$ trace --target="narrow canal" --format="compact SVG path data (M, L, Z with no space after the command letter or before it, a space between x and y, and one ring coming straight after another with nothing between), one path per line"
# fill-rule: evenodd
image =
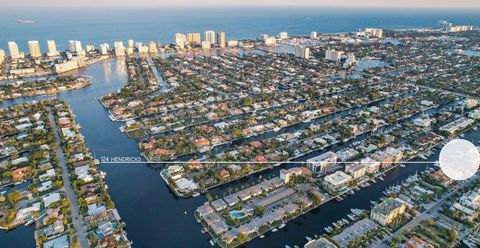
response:
M130 239L134 241L133 247L210 247L207 235L200 232L201 227L193 218L193 211L207 200L204 195L196 198L184 199L175 198L158 174L162 167L158 165L136 164L102 164L101 169L107 173L106 181L111 195L122 218L127 224L126 230ZM109 60L89 67L79 73L91 77L92 85L85 88L56 95L68 101L76 116L76 120L82 127L81 131L90 150L99 158L103 156L140 157L135 142L119 131L120 122L112 122L108 117L108 113L96 99L101 96L118 90L126 80L127 76L124 61ZM376 200L382 196L382 192L385 188L402 180L412 174L425 168L426 164L412 164L407 167L397 169L377 183L338 203L334 202L328 203L288 224L285 228L275 233L269 233L265 239L255 239L244 247L282 247L286 244L303 245L306 241L305 236L312 236L319 233L332 222L345 217L351 208L368 208L371 200ZM0 236L0 247L34 247L33 227L22 227L9 232L2 232ZM214 189L210 193L220 195L229 187L238 187L242 184L258 180L258 175L254 175ZM45 96L39 96L7 101L0 103L1 107L19 103L49 98ZM476 142L480 140L480 132L471 131L465 138ZM263 177L278 175L279 166L274 169L263 173ZM438 153L428 159L437 160Z

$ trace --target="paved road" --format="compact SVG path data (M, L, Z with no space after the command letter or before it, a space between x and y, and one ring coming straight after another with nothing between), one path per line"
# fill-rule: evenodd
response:
M480 176L474 176L464 183L463 185L459 186L452 191L450 191L445 195L442 198L429 208L402 227L384 239L382 241L377 247L376 245L377 248L384 247L385 247L385 241L389 241L394 237L398 236L399 235L404 231L412 228L416 226L422 221L424 220L433 218L432 214L436 215L436 213L442 205L446 202L448 198L454 194L460 189L468 185Z
M50 108L48 108L48 117L52 127L54 133L57 146L57 156L59 160L59 163L62 168L62 177L64 185L64 189L68 198L70 202L70 206L72 215L72 219L73 225L76 231L76 235L79 241L82 248L86 248L90 247L86 231L86 226L80 213L79 207L75 193L71 185L70 176L63 151L61 145L58 129L55 122L54 117Z

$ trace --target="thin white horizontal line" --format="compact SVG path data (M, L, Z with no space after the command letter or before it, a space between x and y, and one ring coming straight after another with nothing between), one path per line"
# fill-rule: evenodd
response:
M124 162L118 161L104 161L103 164L138 164L151 163L174 164L193 164L197 163L202 164L284 164L288 163L295 164L305 164L310 162L300 161L293 161L277 162L269 161L263 162L241 161L195 161L196 162L188 161L166 161L162 162L156 161L155 162L151 161L130 161ZM405 162L377 162L383 164L431 164L439 161L403 161ZM318 163L341 164L350 164L354 163L363 164L372 164L372 162L366 162L353 161L349 162L320 162Z

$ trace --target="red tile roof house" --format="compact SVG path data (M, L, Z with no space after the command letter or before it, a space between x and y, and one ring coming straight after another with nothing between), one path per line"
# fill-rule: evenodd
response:
M230 174L227 170L223 169L221 169L219 173L220 176L224 178L228 178L230 175Z
M196 139L192 141L192 144L198 147L202 147L207 146L211 143L210 142L207 138L202 137L197 139Z
M258 148L262 146L262 143L259 141L254 141L250 143L251 146L255 148Z
M267 160L264 156L261 155L256 156L253 160L256 162L261 162L259 163L264 162L268 162L268 158Z

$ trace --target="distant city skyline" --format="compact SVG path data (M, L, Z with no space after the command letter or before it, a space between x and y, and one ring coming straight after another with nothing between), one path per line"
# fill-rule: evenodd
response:
M191 0L163 1L149 0L126 1L110 0L85 0L80 2L76 1L52 0L39 1L31 0L7 0L1 5L4 7L40 7L44 6L53 7L108 7L137 6L141 7L154 6L181 6L185 7L214 6L297 6L316 6L323 7L327 6L336 7L384 7L407 8L480 8L480 1L476 0L461 0L457 1L443 0L323 0L319 1L311 0L298 0L293 3L289 0L266 0L262 1L250 0L235 1L205 0L200 2Z

